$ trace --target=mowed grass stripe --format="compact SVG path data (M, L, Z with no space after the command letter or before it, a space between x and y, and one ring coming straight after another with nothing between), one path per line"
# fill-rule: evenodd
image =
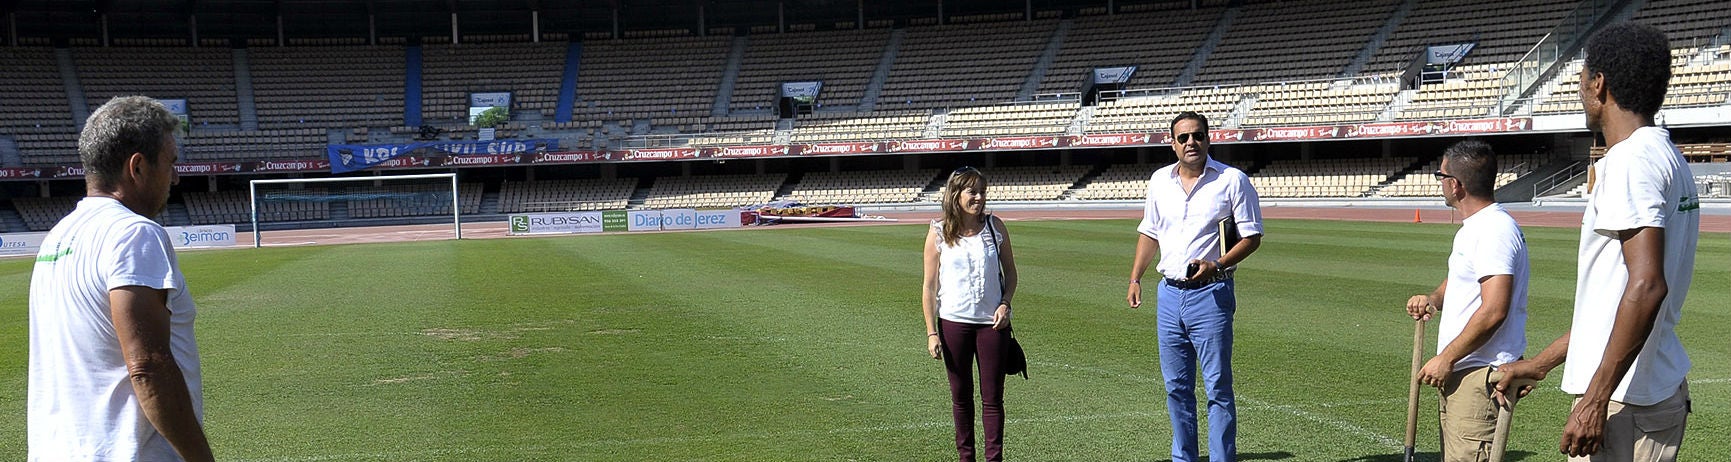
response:
M182 255L201 308L200 335L206 358L210 429L220 452L250 460L940 460L950 458L948 402L941 365L922 354L918 310L919 252L926 226L904 226L754 230L187 252ZM1268 223L1269 240L1240 274L1236 353L1243 457L1325 461L1391 458L1400 430L1412 323L1397 311L1407 295L1432 288L1443 274L1454 225L1281 220ZM1017 300L1018 335L1029 345L1035 380L1009 380L1010 455L1023 460L1159 460L1169 439L1154 338L1154 309L1130 310L1122 302L1136 221L1011 221L1024 279ZM1682 334L1695 360L1697 406L1686 446L1704 458L1729 445L1731 381L1723 343L1711 340L1731 298L1731 239L1704 235ZM1573 296L1575 229L1527 229L1535 273L1530 352L1566 329ZM1551 387L1526 400L1511 451L1538 459L1553 453L1568 399ZM0 263L0 294L27 288L28 264ZM0 435L23 441L23 406L18 397L12 419L0 420ZM17 361L11 379L23 384L22 341L0 361ZM22 297L0 315L25 319ZM0 458L21 458L21 446L0 445ZM1426 394L1425 412L1434 413L1434 394Z

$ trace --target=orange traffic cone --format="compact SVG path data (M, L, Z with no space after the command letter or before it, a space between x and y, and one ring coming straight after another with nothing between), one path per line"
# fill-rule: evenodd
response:
M1413 218L1413 223L1422 223L1420 215L1420 210L1415 208Z

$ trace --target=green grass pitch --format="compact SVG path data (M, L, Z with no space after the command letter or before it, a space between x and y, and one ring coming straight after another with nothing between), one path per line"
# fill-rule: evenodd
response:
M199 307L198 334L205 368L207 428L219 457L241 461L564 460L587 461L898 461L953 460L947 391L940 363L926 356L918 300L923 225L448 241L183 252L181 258ZM1399 456L1413 322L1400 309L1408 295L1433 288L1443 276L1454 225L1279 220L1268 223L1265 244L1239 271L1235 361L1243 460L1394 461ZM1155 309L1129 310L1123 301L1134 232L1131 220L1011 222L1022 279L1017 301L1018 336L1029 351L1031 380L1008 380L1006 455L1016 460L1166 460L1170 435L1156 358ZM1695 364L1691 377L1695 403L1681 460L1722 462L1731 451L1731 321L1731 235L1703 234L1681 334ZM24 456L28 259L0 260L0 374L0 461ZM1527 228L1534 277L1530 293L1529 352L1535 352L1568 328L1579 230ZM1568 404L1552 377L1518 411L1509 460L1560 461L1556 448ZM1435 393L1425 390L1419 450L1435 460Z

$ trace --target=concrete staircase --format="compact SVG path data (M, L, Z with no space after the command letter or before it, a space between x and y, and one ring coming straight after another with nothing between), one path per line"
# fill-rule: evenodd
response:
M905 34L904 29L897 29L892 31L888 42L885 47L883 54L861 99L858 111L863 112L869 112L875 109L875 105L880 96L884 85L892 68L897 52Z
M1415 7L1419 0L1404 0L1373 35L1355 57L1336 77L1341 78L1350 78L1358 74L1375 54L1399 25L1403 22L1405 18Z
M717 94L713 102L711 116L724 116L728 114L731 98L742 63L742 59L747 45L747 36L737 36L732 39L732 44Z
M1242 8L1236 6L1228 9L1224 12L1204 41L1196 50L1184 69L1175 80L1173 87L1182 87L1191 85L1213 51L1219 44Z
M258 130L258 119L250 73L249 55L246 49L233 49L232 53L236 83L237 107L239 114L239 122L241 130Z
M1062 46L1063 41L1072 24L1072 20L1064 19L1057 25L1042 54L1023 83L1016 96L1017 100L1030 100L1038 89L1051 65Z

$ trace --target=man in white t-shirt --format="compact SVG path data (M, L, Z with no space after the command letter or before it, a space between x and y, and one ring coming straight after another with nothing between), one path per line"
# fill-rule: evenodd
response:
M1499 392L1507 392L1508 381L1520 377L1539 379L1566 360L1561 390L1577 395L1558 449L1575 461L1675 461L1690 407L1686 378L1691 363L1675 331L1692 277L1699 227L1699 200L1689 169L1664 129L1655 126L1654 117L1663 101L1670 76L1666 36L1650 26L1624 23L1607 27L1588 42L1580 92L1589 129L1602 133L1609 150L1594 166L1595 179L1582 223L1574 315L1571 330L1533 358L1503 366L1509 378L1497 385Z
M1430 319L1430 309L1441 306L1437 355L1428 361L1420 371L1419 381L1441 389L1439 408L1443 461L1489 461L1497 411L1489 375L1492 368L1518 359L1525 350L1526 301L1529 276L1528 253L1518 224L1494 199L1494 181L1499 168L1490 145L1469 139L1447 148L1437 173L1445 203L1464 214L1462 226L1455 235L1446 278L1432 293L1412 296L1407 303L1407 311L1416 319Z
M89 116L78 143L84 169L88 195L44 237L31 280L27 410L28 461L210 461L213 457L202 428L202 388L198 352L193 333L195 309L166 230L148 218L161 213L177 177L174 168L177 148L172 134L180 123L160 102L144 97L116 97Z

